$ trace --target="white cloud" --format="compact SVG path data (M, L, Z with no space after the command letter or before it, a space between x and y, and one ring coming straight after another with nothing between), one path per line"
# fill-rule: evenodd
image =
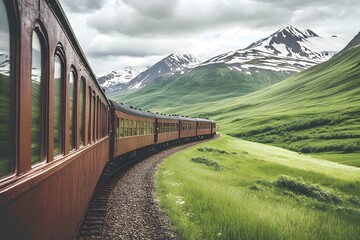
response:
M81 45L96 73L106 73L117 68L128 66L137 66L143 69L171 53L190 53L201 56L206 59L225 52L246 47L252 42L267 36L282 27L289 24L303 29L308 28L318 33L341 34L348 42L359 30L357 25L360 17L360 2L356 0L314 0L297 1L289 0L156 0L149 1L137 0L82 0L78 1L68 0L60 0L68 16Z

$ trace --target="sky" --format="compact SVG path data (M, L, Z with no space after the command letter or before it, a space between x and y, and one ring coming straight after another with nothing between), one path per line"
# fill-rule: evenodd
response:
M128 66L133 67L141 71L146 69L170 54L190 53L204 60L229 51L245 48L253 42L268 36L284 26L291 25L301 30L310 29L320 35L325 34L335 34L344 38L347 43L360 31L360 0L233 0L59 0L82 48L93 70L97 76L102 76L114 70L121 69Z

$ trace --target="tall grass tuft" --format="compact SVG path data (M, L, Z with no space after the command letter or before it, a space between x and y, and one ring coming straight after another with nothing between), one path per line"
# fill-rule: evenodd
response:
M325 190L321 187L316 185L306 183L302 178L298 179L284 175L278 177L276 181L274 183L277 187L288 190L297 194L305 195L306 196L311 197L320 201L338 204L342 202L341 198L340 197Z

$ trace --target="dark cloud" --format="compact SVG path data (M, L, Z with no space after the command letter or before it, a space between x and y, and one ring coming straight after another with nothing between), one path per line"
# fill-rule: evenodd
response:
M95 38L89 48L89 52L90 56L94 58L99 57L99 58L109 56L122 56L141 57L157 55L165 55L170 53L174 51L174 49L179 48L179 44L179 40L175 39L162 38L158 39L153 38L149 39L143 38L132 38L130 39L126 37L111 37L102 37ZM185 39L180 41L186 46L188 46L192 44Z
M94 11L99 10L103 7L107 0L60 0L61 4L72 12L83 13L93 12Z
M118 33L130 36L167 36L171 34L180 35L185 34L192 34L220 28L236 24L251 27L278 25L282 25L285 19L291 18L291 12L280 8L275 8L270 11L268 4L262 4L246 1L211 1L206 4L202 1L197 0L189 1L181 1L178 3L170 0L173 4L167 6L168 11L163 11L168 14L157 14L155 10L161 7L156 5L145 9L150 4L146 4L140 7L139 0L135 1L130 4L130 0L123 0L129 2L127 6L122 6L119 12L115 12L110 9L104 9L88 19L89 26L96 29L102 33ZM131 6L136 7L137 11L132 11ZM158 16L167 17L166 20ZM163 0L156 0L162 2L166 2Z
M289 0L256 0L254 1L271 4L271 6L285 8L290 10L294 10L306 8L312 7L310 8L324 7L326 6L331 8L336 7L345 7L349 9L351 9L349 7L353 6L358 5L358 0L341 0L343 1L335 0L303 0L299 1Z
M129 6L136 10L140 14L147 17L160 19L167 18L171 17L173 15L176 8L179 2L178 0L153 0L149 1L139 0L123 0L124 3Z

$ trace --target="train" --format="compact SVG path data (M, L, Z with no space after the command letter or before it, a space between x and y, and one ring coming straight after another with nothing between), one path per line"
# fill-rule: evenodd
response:
M58 0L0 0L0 194L0 239L73 239L75 235L103 171L109 163L127 162L144 154L178 144L213 137L216 133L216 122L206 119L160 114L139 109L109 100L98 83L95 75L81 48Z

